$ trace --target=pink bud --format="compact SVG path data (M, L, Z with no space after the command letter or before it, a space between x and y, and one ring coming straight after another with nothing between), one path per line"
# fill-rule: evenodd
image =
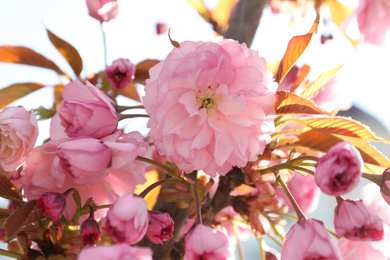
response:
M150 211L152 212L149 212L149 225L146 234L151 241L156 244L163 244L164 241L167 241L171 239L174 228L174 223L172 219L168 213L154 212Z
M89 15L98 20L101 22L107 22L115 18L118 14L119 8L118 10L118 5L117 0L86 0L87 7L89 12Z
M142 198L129 193L123 196L113 203L109 209L105 218L103 218L102 225L102 230L114 240L115 242L120 243L134 244L140 241L146 233L148 225L148 210L146 201Z
M99 239L100 235L100 231L99 226L95 219L91 218L87 218L82 224L80 230L81 228L81 237L83 245L89 245L91 246L96 244Z
M167 32L169 28L165 23L159 22L156 25L156 34L160 35L165 33Z
M358 150L350 142L346 141L345 142L341 142L335 145L328 150L327 154L320 158L316 166L315 177L315 182L323 192L329 195L338 196L348 192L355 188L359 184L362 174L363 160Z
M382 239L384 234L384 222L372 211L368 207L363 204L361 200L344 200L340 203L339 203L335 210L334 222L335 228L336 233L340 236L342 236L352 240L365 241L377 241Z
M185 241L185 251L184 260L212 259L228 259L231 255L229 249L229 242L227 236L223 233L209 226L198 224L192 232L186 236Z
M127 59L119 58L118 59L114 61L111 65L107 66L106 71L106 76L109 81L115 88L119 89L123 89L133 80L136 69L136 66Z
M42 212L48 217L52 219L52 221L59 221L65 209L66 205L66 199L64 195L60 193L52 192L47 192L38 199L37 204L37 209Z
M323 223L314 219L302 219L293 225L287 234L281 251L281 260L298 260L317 259L338 260L342 259L339 249L328 233L323 224Z
M107 246L85 247L78 256L77 260L108 260L106 259L115 260L122 260L126 259L133 260L152 260L152 250L149 248L139 247L133 246L129 246L125 244L113 244L115 245Z

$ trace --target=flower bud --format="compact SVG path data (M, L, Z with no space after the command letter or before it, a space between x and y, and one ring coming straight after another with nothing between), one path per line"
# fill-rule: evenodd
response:
M119 89L123 89L133 80L136 69L136 66L127 59L120 58L116 60L110 65L106 67L106 76L109 81L115 88Z
M185 251L184 260L210 259L228 259L231 255L229 248L229 242L227 236L223 233L209 226L198 224L192 232L186 236L185 241Z
M156 25L156 34L159 35L163 34L167 32L169 28L168 27L165 23L159 22Z
M89 15L98 20L101 22L107 22L115 18L118 14L119 9L118 8L118 4L117 0L86 0L87 7L89 12Z
M140 241L145 235L148 225L148 210L146 201L142 198L129 193L123 196L113 203L109 209L105 218L103 218L102 225L102 230L114 240L115 242L120 243L134 244Z
M81 237L83 245L88 245L92 246L96 244L99 239L100 235L100 231L99 226L95 219L89 217L84 221L83 222L80 229L81 229Z
M379 218L376 214L363 204L361 200L342 200L335 209L334 224L337 235L353 240L362 241L377 241L382 239L384 234L384 224L383 220Z
M341 142L335 145L328 150L327 154L320 158L316 166L315 177L315 182L323 192L329 195L338 196L346 193L352 190L359 184L364 162L358 150L350 142L347 141Z
M323 223L314 219L302 219L293 225L287 234L285 238L281 253L281 260L296 260L317 259L340 260L342 259L339 249L328 233L323 224Z
M151 241L156 244L163 244L164 241L167 241L171 239L174 228L174 223L172 219L168 213L155 212L151 211L150 213L149 211L149 225L146 234Z
M66 198L63 194L54 192L47 192L38 199L37 204L37 209L42 212L53 221L57 221L60 220L66 206Z

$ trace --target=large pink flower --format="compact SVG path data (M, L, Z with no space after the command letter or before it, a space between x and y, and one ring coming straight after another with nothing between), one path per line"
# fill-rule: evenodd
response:
M28 111L21 106L14 106L10 107L7 107L0 111L0 172L13 172L22 164L27 153L32 150L36 142L38 134L37 120L33 111Z
M384 260L388 259L381 250L375 247L373 243L369 242L357 241L351 240L344 238L340 238L338 242L338 246L343 256L343 260L364 260L371 259L380 260Z
M97 260L108 260L106 259L115 260L122 260L126 259L137 260L152 260L152 255L153 253L151 249L146 247L129 246L125 244L113 244L115 245L108 246L86 247L82 250L78 256L77 260L88 260L92 259Z
M150 133L158 152L186 172L190 172L196 169L201 169L213 177L217 173L224 175L234 166L243 167L250 161L256 160L258 155L263 153L266 144L270 142L270 135L274 130L274 122L276 95L267 70L265 58L258 57L258 53L249 49L243 44L230 40L223 40L216 42L183 42L168 55L165 61L159 63L150 70L150 78L146 82L144 102L145 108L150 118L147 126L151 128Z
M50 127L50 135L52 139L58 139L66 137L72 137L87 136L95 138L102 138L114 132L117 128L118 120L118 116L115 109L115 101L111 99L108 95L88 82L84 84L77 80L75 80L65 85L65 89L62 94L63 98L60 109L52 119Z
M86 0L87 7L89 12L89 15L98 20L101 22L107 22L113 19L118 15L119 9L118 3L117 0Z
M357 17L359 29L363 38L365 42L377 45L381 45L385 42L386 33L390 28L390 0L360 0L357 9Z

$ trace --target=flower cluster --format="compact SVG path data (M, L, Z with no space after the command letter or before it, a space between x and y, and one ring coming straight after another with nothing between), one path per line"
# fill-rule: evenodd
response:
M1 209L0 239L9 244L8 250L0 250L0 254L20 259L186 259L234 259L236 246L241 260L243 255L240 239L258 239L261 259L299 260L318 259L387 259L390 255L385 246L389 243L390 203L390 161L366 141L390 142L376 135L367 127L354 119L336 115L342 106L334 96L333 76L339 68L323 73L314 82L309 76L310 66L306 64L302 67L295 65L319 28L320 14L317 10L316 19L308 33L291 39L284 56L275 66L249 46L250 42L218 37L209 41L175 41L167 34L173 47L164 60L147 59L136 64L125 58L117 58L110 64L106 62L104 70L84 78L76 68L82 66L81 57L72 45L52 34L52 43L64 56L75 72L73 77L50 65L63 81L55 87L54 107L47 109L42 107L28 111L24 107L0 102L0 196L10 201L8 209ZM375 32L390 29L389 4L386 0L361 1L354 12L339 4L317 1L315 6L326 5L334 12L350 13L344 20L355 18L365 43L383 44L384 38ZM99 21L101 26L118 16L119 6L117 0L87 0L86 4L91 17ZM205 6L197 9L219 35L228 35L242 9L241 2L230 10L230 22L223 22ZM325 220L313 217L312 213L322 206L319 201L322 194L334 197L335 206L328 211L333 227L325 227ZM30 53L27 48L0 47L4 61L17 63L14 55ZM38 120L50 119L49 135L42 144L37 144ZM278 13L303 7L271 1L271 11ZM358 190L362 177L372 182L364 188L360 198L350 198L350 192ZM142 135L136 120L122 128L123 121L137 117L144 121L148 132ZM39 66L50 63L46 58L35 64L36 52L32 60L28 58L19 63ZM159 22L156 28L160 36L167 31L166 24ZM265 235L281 247L276 249L267 246ZM130 104L118 96L131 98ZM311 6L303 1L304 11ZM322 44L334 38L326 36ZM14 92L13 87L0 94ZM373 10L380 11L374 20Z

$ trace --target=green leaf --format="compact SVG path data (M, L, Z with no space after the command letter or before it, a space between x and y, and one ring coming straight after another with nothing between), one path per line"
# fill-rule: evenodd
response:
M54 62L48 59L42 55L29 48L20 46L10 46L0 46L0 62L14 63L39 67L53 70L60 75L67 76Z
M44 87L45 87L45 85L37 83L17 83L4 88L0 89L0 97L1 95L0 104L0 109L25 96L31 93Z
M64 58L65 58L77 77L79 77L81 72L83 68L83 64L82 59L80 55L76 49L70 44L57 36L52 32L50 30L46 29L49 38L51 42Z

